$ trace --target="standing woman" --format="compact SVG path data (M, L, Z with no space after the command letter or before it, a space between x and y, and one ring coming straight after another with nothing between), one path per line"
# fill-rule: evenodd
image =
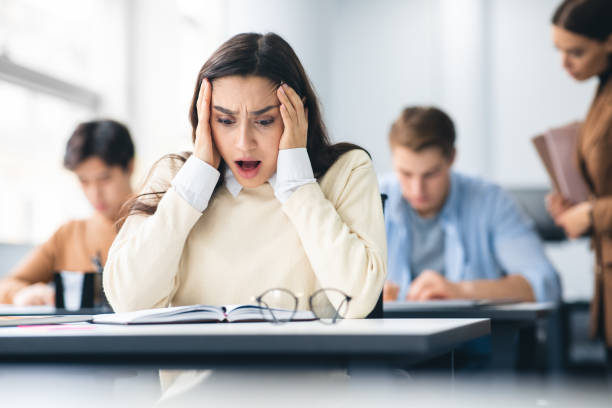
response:
M234 36L213 53L198 74L190 111L194 149L192 154L165 156L154 166L142 193L131 204L127 218L111 248L104 274L104 287L110 303L116 312L201 303L214 305L252 303L254 298L273 288L289 289L299 300L298 309L308 309L308 297L321 288L331 288L348 295L344 300L350 301L346 317L364 317L376 306L386 275L386 243L381 201L373 165L367 153L353 144L330 144L322 119L316 95L300 62L289 44L277 35L248 33ZM337 307L340 300L330 298L325 303Z
M599 82L595 97L582 127L577 149L579 167L590 189L591 197L589 201L573 205L567 202L558 194L550 195L548 202L549 211L558 224L564 228L568 236L572 238L578 237L588 232L592 233L592 244L596 257L595 290L591 310L591 335L602 337L606 342L608 349L608 365L612 367L612 78L612 0L565 0L554 13L552 31L554 44L562 54L563 66L574 79L581 81L598 76Z

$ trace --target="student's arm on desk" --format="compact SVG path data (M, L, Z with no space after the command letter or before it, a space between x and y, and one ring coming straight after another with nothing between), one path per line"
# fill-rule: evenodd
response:
M545 255L543 245L533 227L533 222L522 213L515 202L503 190L499 189L494 198L494 210L491 221L492 231L492 243L496 258L502 269L507 272L507 276L499 280L499 282L508 282L508 289L516 290L518 296L511 295L510 297L516 297L526 294L525 284L529 284L532 294L532 300L539 302L555 302L560 300L561 290L559 278L556 271ZM490 290L496 290L492 286Z
M62 228L60 228L43 244L37 248L26 258L5 278L0 281L0 304L12 304L14 300L15 295L23 289L31 285L41 282L45 283L51 281L54 271L53 267L57 249L58 242L61 238ZM40 304L39 300L32 303L26 298L21 300L27 304ZM47 292L53 291L49 287ZM48 294L44 298L49 299Z
M457 283L460 287L464 298L475 299L511 299L524 302L531 302L535 301L534 293L530 284L522 275L510 275L497 279L466 281Z
M514 275L508 276L498 279L486 279L470 281L454 282L449 281L437 272L430 270L425 270L412 283L406 296L406 300L415 301L421 301L437 299L507 299L511 298L516 300L529 302L534 301L534 296L530 285L526 279L519 275ZM386 292L385 300L396 300L397 294L392 298L390 292L388 297ZM386 288L392 287L393 283L387 282Z

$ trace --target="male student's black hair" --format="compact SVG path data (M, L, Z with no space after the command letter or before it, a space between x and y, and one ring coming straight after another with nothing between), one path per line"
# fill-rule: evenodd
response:
M135 151L133 142L128 129L125 125L113 120L95 120L82 123L77 126L67 143L64 158L64 167L70 170L75 170L78 166L91 157L97 157L101 159L109 166L120 166L123 170L127 170L131 161L134 157Z

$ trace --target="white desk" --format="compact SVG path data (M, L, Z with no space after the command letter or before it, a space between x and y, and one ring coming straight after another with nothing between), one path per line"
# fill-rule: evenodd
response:
M149 361L172 361L182 357L191 362L213 363L243 361L248 358L284 361L299 359L311 361L318 359L322 361L340 358L345 360L365 358L382 362L400 359L415 361L449 352L463 343L490 333L490 321L486 319L361 319L343 321L335 325L326 325L316 321L281 324L256 323L158 325L146 325L131 326L80 324L0 328L0 358L15 361L30 361L50 358L55 361L67 359L115 361L121 362L133 358Z

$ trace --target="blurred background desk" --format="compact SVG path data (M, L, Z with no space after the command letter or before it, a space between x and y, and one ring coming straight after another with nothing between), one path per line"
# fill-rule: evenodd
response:
M502 305L482 306L474 306L458 304L450 301L446 308L443 301L433 301L429 306L427 302L388 302L384 304L384 318L484 318L491 319L491 337L490 368L497 369L546 369L553 368L560 354L561 345L557 337L548 335L559 325L549 324L549 317L555 316L558 306L553 303L522 303ZM543 349L547 351L542 354Z

